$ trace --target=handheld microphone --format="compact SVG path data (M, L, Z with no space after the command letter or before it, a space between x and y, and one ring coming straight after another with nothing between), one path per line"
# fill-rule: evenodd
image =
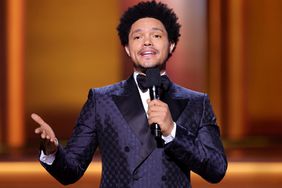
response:
M146 70L146 73L147 83L149 87L150 99L152 100L156 99L160 99L160 93L161 79L160 72L159 68L150 68ZM161 135L162 135L160 127L157 123L153 123L151 126L151 132L154 136L157 139L161 139Z

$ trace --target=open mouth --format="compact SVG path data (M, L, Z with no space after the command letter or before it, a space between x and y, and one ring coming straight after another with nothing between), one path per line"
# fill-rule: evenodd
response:
M139 52L139 56L140 55L143 57L149 57L153 56L157 54L157 50L153 49L143 49Z

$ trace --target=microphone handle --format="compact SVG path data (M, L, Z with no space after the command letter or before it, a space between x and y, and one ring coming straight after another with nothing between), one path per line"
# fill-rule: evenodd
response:
M162 135L160 127L157 123L153 123L151 126L151 132L154 136L156 139L160 139ZM154 85L153 87L149 88L150 98L151 100L158 99L159 101L160 97L159 87L158 89L158 87Z

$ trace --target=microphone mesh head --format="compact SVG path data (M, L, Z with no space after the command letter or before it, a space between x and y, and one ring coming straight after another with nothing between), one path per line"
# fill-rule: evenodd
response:
M148 88L149 87L155 86L160 87L161 85L161 79L160 72L159 68L150 68L146 70L146 75Z

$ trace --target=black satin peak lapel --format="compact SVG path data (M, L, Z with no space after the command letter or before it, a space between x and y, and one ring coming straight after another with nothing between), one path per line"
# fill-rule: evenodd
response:
M188 99L175 99L170 96L171 95L170 92L165 92L167 93L164 93L161 100L166 103L169 107L173 121L176 122L186 106L188 102Z
M144 109L138 90L138 89L133 78L133 76L131 76L127 81L125 86L124 89L124 93L120 95L114 95L113 98L116 104L129 126L135 134L140 141L142 150L141 148L140 155L141 157L139 163L140 163L156 148L156 144L154 139L150 132L150 128L149 127L147 118Z

